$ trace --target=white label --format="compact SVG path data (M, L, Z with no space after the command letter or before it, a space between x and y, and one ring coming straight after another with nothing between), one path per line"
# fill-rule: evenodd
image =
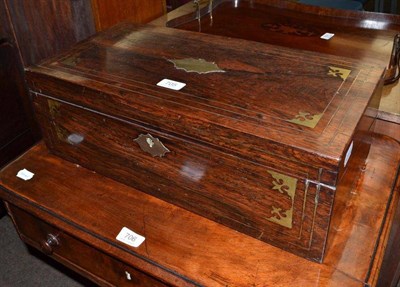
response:
M125 227L123 227L119 234L118 234L116 238L117 240L122 242L133 247L139 247L144 241L145 239L146 238L136 233Z
M349 160L352 153L353 145L353 140L350 145L346 154L344 162L344 166L346 166L348 162L348 160Z
M157 82L157 86L159 86L170 89L175 90L180 90L187 85L184 83L179 82L167 79L164 79L158 83Z
M319 38L326 40L330 40L334 35L333 33L326 33Z
M26 181L32 179L34 175L35 174L31 172L26 169L22 169L24 170L20 170L17 174L17 177L22 179Z

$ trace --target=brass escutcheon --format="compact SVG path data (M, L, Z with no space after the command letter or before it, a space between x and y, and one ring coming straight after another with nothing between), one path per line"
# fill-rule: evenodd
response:
M154 138L152 135L148 134L144 135L145 134L141 134L133 141L137 142L141 149L146 152L150 154L154 157L158 156L161 157L165 156L166 152L167 153L171 151L166 147L163 144L158 138Z

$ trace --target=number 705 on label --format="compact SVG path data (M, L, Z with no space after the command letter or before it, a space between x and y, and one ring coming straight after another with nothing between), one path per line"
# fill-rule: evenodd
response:
M116 238L117 240L122 242L133 247L139 247L144 241L145 239L146 238L136 233L125 227L123 227L119 233Z

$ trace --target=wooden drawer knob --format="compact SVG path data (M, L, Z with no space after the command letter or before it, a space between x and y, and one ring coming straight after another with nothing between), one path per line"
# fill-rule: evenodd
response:
M47 239L41 243L41 251L47 255L51 255L53 252L55 247L59 246L60 243L58 237L52 234L48 234L47 237Z

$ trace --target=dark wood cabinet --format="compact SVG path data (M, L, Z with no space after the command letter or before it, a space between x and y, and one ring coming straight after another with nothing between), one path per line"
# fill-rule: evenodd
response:
M0 84L1 88L0 99L0 166L4 165L19 154L24 151L41 137L39 129L35 121L26 85L23 71L25 67L34 64L67 48L79 41L95 33L93 18L91 14L91 7L87 0L69 1L53 1L41 0L37 1L9 0L0 1L0 36L2 40L0 50Z
M69 0L65 1L53 0L40 0L36 1L14 0L3 0L3 7L6 11L6 17L2 20L2 24L6 19L8 29L0 32L7 35L15 44L19 51L24 67L37 63L47 57L51 56L60 51L69 47L75 43L93 34L95 30L90 2L85 0Z
M29 244L61 262L79 273L89 276L93 281L102 286L126 286L149 287L162 287L167 285L114 258L67 233L62 230L43 221L23 210L12 205L8 205L8 209L13 220L17 224L19 233L22 239Z
M31 146L37 138L33 131L35 128L33 120L30 116L30 103L26 95L27 91L25 86L22 68L17 54L17 50L5 39L0 40L0 88L1 86L0 96L0 167Z

